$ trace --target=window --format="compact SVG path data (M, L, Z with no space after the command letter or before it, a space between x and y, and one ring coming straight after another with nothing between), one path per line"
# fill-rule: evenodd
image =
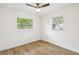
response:
M62 16L56 16L58 17L53 17L52 28L54 30L63 30L64 26L63 28L64 23L63 25L64 19L64 17Z
M33 27L33 21L34 20L23 17L17 17L17 28L20 29L32 29Z

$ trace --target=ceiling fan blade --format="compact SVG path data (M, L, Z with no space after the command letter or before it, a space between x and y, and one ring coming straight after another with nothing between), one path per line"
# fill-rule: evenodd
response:
M37 7L30 4L26 4L27 6L31 6L32 7L37 8Z
M44 7L49 6L49 3L45 4L41 6L40 7L40 8Z

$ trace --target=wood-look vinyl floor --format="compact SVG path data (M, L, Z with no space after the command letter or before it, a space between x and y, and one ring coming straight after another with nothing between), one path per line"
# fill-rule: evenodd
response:
M24 45L13 48L5 50L0 52L0 55L79 55L79 53L74 52L60 47L45 41L41 40L40 40L38 41L37 41Z

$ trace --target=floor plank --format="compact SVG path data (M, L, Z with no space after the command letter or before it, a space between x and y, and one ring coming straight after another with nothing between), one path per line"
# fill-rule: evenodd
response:
M74 52L61 47L55 45L48 42L41 40L40 40L27 44L13 48L5 50L0 52L0 55L79 55L79 53Z

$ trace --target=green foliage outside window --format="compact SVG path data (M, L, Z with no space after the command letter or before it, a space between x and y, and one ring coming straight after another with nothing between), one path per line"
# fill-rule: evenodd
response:
M57 16L59 17L54 17L53 19L53 23L57 24L55 25L63 24L64 21L63 18L64 20L63 16Z
M17 28L20 29L32 29L32 28L33 23L32 25L33 21L32 19L28 19L23 17L17 17Z
M56 16L58 17L53 17L52 29L59 30L63 30L64 26L63 28L64 18L63 16Z

